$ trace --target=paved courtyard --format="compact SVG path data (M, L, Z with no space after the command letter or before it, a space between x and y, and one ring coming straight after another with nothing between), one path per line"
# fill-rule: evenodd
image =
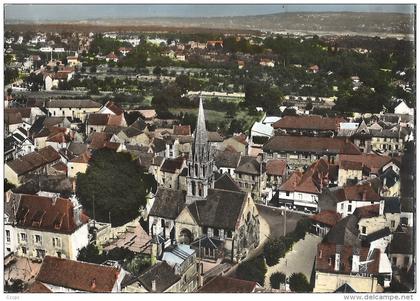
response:
M284 274L288 277L294 273L303 273L307 278L309 282L310 280L317 249L317 245L321 242L321 238L312 234L306 234L305 238L301 240L294 244L292 250L287 253L285 257L280 259L278 264L271 267L268 267L265 280L264 287L267 288L271 288L270 281L270 276L276 272L280 272Z

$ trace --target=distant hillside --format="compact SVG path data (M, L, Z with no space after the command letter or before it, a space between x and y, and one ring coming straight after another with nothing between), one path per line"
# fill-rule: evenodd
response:
M384 35L414 35L414 16L409 14L387 13L354 13L350 12L342 13L335 13L327 12L325 13L283 13L267 15L224 17L194 18L162 18L116 19L109 19L87 20L76 22L65 22L68 24L78 25L111 26L155 26L164 27L221 29L252 30L279 32L333 34ZM15 20L7 23L9 24L16 24L23 23ZM57 23L57 21L43 22L44 23Z

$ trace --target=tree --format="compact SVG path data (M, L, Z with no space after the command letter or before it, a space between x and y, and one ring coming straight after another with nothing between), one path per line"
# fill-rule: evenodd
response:
M162 73L162 68L160 66L156 66L153 70L153 74L157 76L160 76Z
M129 154L125 153L117 153L108 149L102 149L94 152L90 165L85 174L79 174L77 178L77 189L76 193L84 207L90 216L101 222L111 222L113 226L119 226L128 222L139 216L139 209L146 204L146 195L151 189L149 181L146 181L144 172L138 167ZM92 215L95 210L95 216Z
M305 275L301 273L293 273L289 278L289 286L292 291L297 292L310 292L313 290L312 289Z
M27 85L28 86L30 91L32 91L32 92L41 90L44 86L44 81L43 76L42 74L38 74L32 73L24 80Z
M265 265L263 257L261 255L257 257L248 261L241 262L238 267L236 273L238 278L245 280L251 281L255 281L262 285L264 284L265 275L267 271L266 265Z
M275 289L279 289L280 288L280 284L284 284L286 281L286 275L280 272L275 272L277 273L273 273L270 277L270 281L271 287Z
M100 251L97 246L93 244L89 244L89 245L80 249L77 258L78 261L100 264L105 261L105 257Z
M263 253L266 260L267 265L272 266L278 263L279 259L280 258L284 257L286 253L290 248L291 245L286 243L286 242L283 236L281 238L269 240L264 246L264 248Z
M20 279L11 279L11 281L5 281L4 290L7 293L22 293L24 290L24 286L25 288L24 282Z

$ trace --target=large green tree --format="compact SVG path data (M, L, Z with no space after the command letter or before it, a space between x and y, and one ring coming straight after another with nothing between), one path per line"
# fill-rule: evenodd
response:
M130 155L126 153L117 153L108 149L103 149L95 152L88 168L85 174L78 174L77 179L77 195L90 216L94 214L97 221L108 222L111 220L112 226L119 226L137 217L141 206L144 206L146 201L145 196L150 190L153 184L149 178L132 159Z
M301 273L293 273L289 278L289 284L290 290L292 290L294 292L310 292L313 290L312 289L305 275Z

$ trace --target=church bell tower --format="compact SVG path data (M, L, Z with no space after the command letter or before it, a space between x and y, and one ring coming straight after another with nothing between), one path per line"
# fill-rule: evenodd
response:
M213 175L214 159L208 140L208 134L206 129L203 105L201 97L200 98L196 129L193 134L192 148L189 157L187 165L188 169L187 178L187 190L186 203L191 204L196 200L205 199L208 194L208 189L214 187Z

